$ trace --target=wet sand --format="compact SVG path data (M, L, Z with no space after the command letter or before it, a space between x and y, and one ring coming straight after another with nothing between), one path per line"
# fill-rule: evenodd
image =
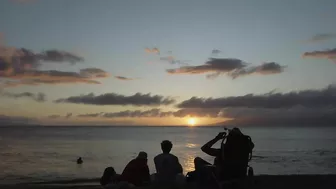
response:
M263 175L259 176L254 176L254 184L247 188L264 189L312 189L336 189L336 175ZM77 179L71 181L43 182L39 183L8 185L0 185L1 189L49 189L101 189L101 186L99 186L98 179ZM184 188L188 189L194 188L198 188L188 183ZM156 187L150 186L148 187L144 187L149 189L156 188L166 188L164 187Z

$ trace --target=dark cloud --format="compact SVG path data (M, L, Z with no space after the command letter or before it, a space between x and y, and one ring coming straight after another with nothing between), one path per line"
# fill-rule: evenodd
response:
M43 93L37 93L37 94L29 92L17 93L4 92L0 92L0 96L11 98L16 98L14 99L21 98L28 98L38 102L45 102L46 100L46 95Z
M317 58L328 59L334 61L336 64L336 48L332 49L328 49L323 51L318 51L306 52L301 56L304 58Z
M207 76L209 77L213 77L213 75L217 75L224 74L231 72L235 70L244 68L247 64L241 60L237 59L232 59L226 58L222 59L212 58L210 60L203 65L195 66L186 66L175 69L168 69L167 72L171 74L196 74L213 73L210 75Z
M270 93L266 94L258 95L249 94L244 96L228 97L218 98L203 98L193 97L178 104L178 108L220 108L237 107L260 108L289 108L294 107L299 105L310 108L327 106L336 107L336 88L333 84L323 89L309 90L305 90L297 92L283 93Z
M321 34L317 34L310 39L309 41L314 42L323 41L331 39L336 37L336 34L330 33L325 33Z
M152 118L173 117L177 117L181 118L189 116L196 117L210 117L214 118L219 116L220 110L221 109L182 109L175 111L161 111L163 110L156 108L152 108L154 109L146 110L128 110L116 112L111 112L107 113L101 112L102 113L85 114L81 114L77 116L80 117L92 117L113 118L135 118L148 117Z
M284 66L279 65L278 63L272 62L268 62L263 64L259 66L253 66L247 67L248 64L239 59L230 59L226 58L222 59L212 58L203 65L197 66L186 66L175 69L168 69L167 72L171 74L199 74L208 73L207 78L212 79L218 77L219 75L226 74L233 78L236 78L244 75L259 74L265 75L270 74L277 74L283 72Z
M256 74L266 75L273 74L278 74L283 72L286 66L281 66L280 64L273 62L270 62L266 63L261 64L263 65L240 69L230 73L229 75L233 77L231 78L235 78L247 75Z
M121 80L127 81L134 80L136 80L134 78L130 78L122 76L114 76L116 79Z
M42 63L47 62L61 63L66 62L73 64L84 61L84 58L69 52L57 50L48 50L41 53L36 53L28 49L23 48L1 47L0 48L0 58L2 58L1 64L7 64L11 69L12 67L13 72L16 72L28 70L35 69L41 65Z
M20 126L25 125L29 125L36 124L37 122L37 120L33 118L26 117L20 116L14 116L0 115L0 125L3 126L9 126L16 125Z
M108 93L100 95L97 96L92 93L86 95L74 96L66 98L59 99L54 102L59 103L69 103L82 104L103 105L120 105L125 106L123 105L144 106L149 106L168 105L172 104L176 101L173 98L161 96L162 95L157 95L145 94L137 93L133 95L129 96L122 95L114 93Z
M41 60L53 62L60 62L60 63L64 62L68 62L72 64L76 64L75 63L84 61L84 58L68 52L56 50L49 50L42 52L39 56Z
M8 47L0 47L0 76L2 83L2 87L14 87L22 85L56 84L65 83L78 83L99 84L101 83L93 79L109 77L109 74L103 70L96 68L89 68L81 69L79 73L75 72L67 72L54 70L42 71L37 69L42 63L49 62L58 62L56 63L68 62L72 64L83 61L85 60L83 58L71 53L63 51L55 50L48 50L41 53L34 53L33 51L23 48L20 49ZM6 80L10 79L10 81Z

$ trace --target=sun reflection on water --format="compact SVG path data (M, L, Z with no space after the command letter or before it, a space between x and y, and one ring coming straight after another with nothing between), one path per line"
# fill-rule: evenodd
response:
M194 170L194 162L195 154L191 153L185 153L183 159L183 165L182 165L184 169L185 174L186 173Z

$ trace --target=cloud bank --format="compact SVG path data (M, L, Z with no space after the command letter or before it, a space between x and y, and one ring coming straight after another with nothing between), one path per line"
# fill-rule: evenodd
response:
M114 93L108 93L96 96L95 94L91 93L90 94L77 96L73 96L66 98L62 98L55 101L53 102L58 103L71 103L80 104L101 105L119 105L123 106L127 105L138 106L150 106L169 105L175 103L175 99L169 97L165 97L160 95L156 95L146 94L137 93L133 95L129 96L122 95Z
M301 106L309 108L314 108L327 106L336 108L336 85L330 85L323 89L309 90L305 90L296 92L282 93L271 93L258 95L250 94L242 96L231 97L215 98L205 98L193 97L178 104L177 107L182 108L227 108L231 107L256 108L291 108L297 106Z

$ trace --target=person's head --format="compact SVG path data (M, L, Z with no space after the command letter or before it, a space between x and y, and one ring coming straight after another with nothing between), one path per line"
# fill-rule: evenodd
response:
M105 178L110 177L111 177L117 174L116 173L116 172L113 167L108 167L104 170L103 177L107 177Z
M139 153L137 157L137 159L142 159L147 160L147 153L143 151L139 152Z
M170 153L171 150L173 146L174 145L170 142L172 141L166 140L165 140L161 142L161 148L164 153Z
M239 128L235 127L230 131L229 135L234 136L238 135L242 135L242 133Z

